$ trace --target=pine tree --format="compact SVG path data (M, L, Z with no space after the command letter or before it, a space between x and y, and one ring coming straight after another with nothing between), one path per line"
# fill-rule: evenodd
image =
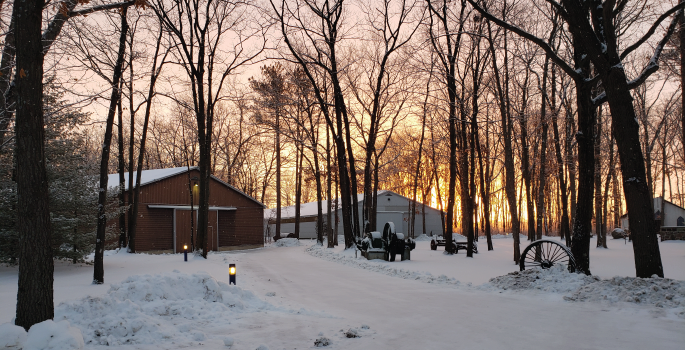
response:
M96 164L89 160L82 151L85 146L85 138L78 126L88 121L90 116L66 104L61 95L48 81L43 99L44 107L46 144L45 144L50 196L51 220L53 231L51 243L54 258L69 260L75 263L84 261L85 256L93 252L95 239L95 219L97 212L97 191ZM16 225L16 184L12 176L14 164L12 153L15 145L9 145L0 156L0 262L17 264L19 235Z

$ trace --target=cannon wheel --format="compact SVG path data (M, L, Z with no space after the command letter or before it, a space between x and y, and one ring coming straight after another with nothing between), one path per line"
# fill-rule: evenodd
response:
M432 239L430 243L430 246L431 250L437 250L437 246L438 247L436 240L435 242L435 239Z
M389 243L390 240L392 235L396 233L395 227L393 222L387 222L384 226L383 232L383 236L382 236L385 241Z
M569 248L554 241L543 239L535 241L526 247L523 252L520 261L520 271L523 271L527 268L542 267L540 268L546 269L551 267L556 264L562 263L567 265L569 272L575 272L575 260Z

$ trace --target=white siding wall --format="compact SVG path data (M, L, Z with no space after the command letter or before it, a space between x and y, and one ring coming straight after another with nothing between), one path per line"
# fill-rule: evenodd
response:
M389 192L385 192L378 195L378 208L377 225L376 230L381 231L386 222L391 221L395 224L396 230L403 233L408 233L409 209L409 200L399 195ZM441 235L442 226L440 214L439 210L430 207L426 207L426 234ZM316 239L316 222L305 222L300 224L300 238L307 239ZM423 233L423 223L422 208L420 204L416 208L418 212L416 215L415 232L417 236ZM295 223L283 223L281 226L281 232L289 233L294 232ZM342 215L342 210L339 208L338 213L339 218L338 229L339 234L343 234ZM360 227L363 231L363 222L362 215L363 203L359 202ZM270 235L273 236L275 229L275 224L269 225ZM334 215L332 215L332 221L334 221Z
M665 202L664 205L664 220L662 226L677 226L677 220L679 216L685 218L685 210L678 207L669 203Z

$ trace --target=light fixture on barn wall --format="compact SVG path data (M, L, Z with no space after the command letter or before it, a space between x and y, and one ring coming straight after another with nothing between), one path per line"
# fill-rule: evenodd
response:
M232 282L232 284L236 285L236 269L235 264L229 264L229 286Z
M192 180L195 187L199 186L198 185L198 182L196 182L200 179L198 177L194 176L190 179Z

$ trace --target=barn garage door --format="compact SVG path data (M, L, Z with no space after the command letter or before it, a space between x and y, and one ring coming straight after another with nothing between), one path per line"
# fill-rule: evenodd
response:
M183 252L183 246L187 244L190 250L191 234L191 215L193 219L192 232L193 242L197 243L197 220L198 210L192 210L175 209L176 252ZM208 250L213 251L218 250L217 241L217 210L209 210L207 246Z
M218 212L218 242L220 247L235 246L239 244L238 240L236 236L235 227L235 221L236 211L225 211L223 210Z
M137 249L142 251L153 250L169 250L173 249L173 209L149 209L146 214L139 218L139 233L136 239Z

